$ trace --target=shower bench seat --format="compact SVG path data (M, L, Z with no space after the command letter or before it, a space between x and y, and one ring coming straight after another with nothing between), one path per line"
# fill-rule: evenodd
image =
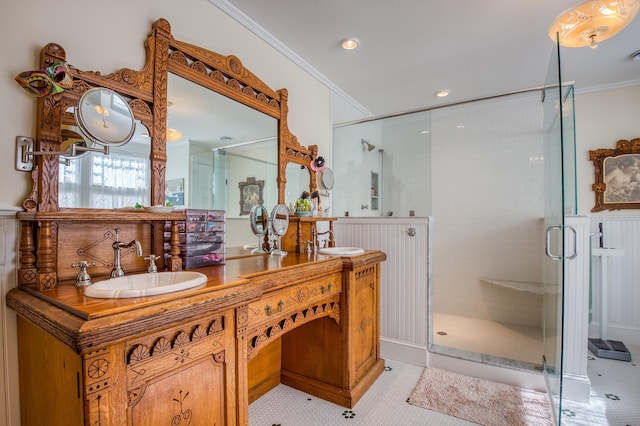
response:
M534 282L518 281L508 280L504 280L481 278L480 281L484 283L491 284L510 289L534 294L538 295L542 295L550 293L557 293L557 289L547 285L546 288L544 283Z

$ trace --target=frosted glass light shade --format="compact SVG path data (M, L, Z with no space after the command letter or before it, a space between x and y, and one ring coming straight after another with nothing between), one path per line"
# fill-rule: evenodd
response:
M549 29L549 37L555 41L557 32L559 36L560 46L571 47L580 47L587 46L596 47L597 43L612 37L628 25L634 18L640 8L640 0L585 0L558 16Z

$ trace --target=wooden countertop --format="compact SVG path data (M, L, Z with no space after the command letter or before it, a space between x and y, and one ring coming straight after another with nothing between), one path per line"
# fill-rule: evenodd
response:
M72 282L63 282L55 289L40 291L34 286L22 286L12 289L7 295L7 305L19 314L35 323L79 352L116 340L122 339L153 327L162 327L202 316L212 312L231 308L260 299L264 293L306 279L385 260L385 254L379 251L367 251L362 255L347 257L330 256L317 254L300 254L290 253L286 256L272 256L267 254L228 260L226 264L194 269L207 275L208 282L200 287L162 295L116 299L102 299L86 297L83 288L75 287Z

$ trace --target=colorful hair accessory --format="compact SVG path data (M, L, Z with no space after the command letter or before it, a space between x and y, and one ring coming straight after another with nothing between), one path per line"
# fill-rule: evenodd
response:
M47 67L39 70L25 71L17 75L15 79L26 91L39 97L43 97L52 94L59 93L73 86L73 79L68 65L64 62L57 62Z

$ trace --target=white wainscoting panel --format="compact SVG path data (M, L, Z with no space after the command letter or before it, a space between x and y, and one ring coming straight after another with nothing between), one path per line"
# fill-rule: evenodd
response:
M640 345L640 216L591 216L590 232L597 232L599 223L603 223L604 247L624 249L623 257L612 257L608 259L607 329L608 339L615 340L620 340L628 344ZM599 296L601 278L601 264L599 258L593 256L591 265L592 271L592 318L589 337L598 337L599 333L600 303ZM590 244L596 248L599 244L599 238L594 236Z
M574 259L566 259L564 264L565 270L564 295L563 353L563 397L570 400L588 403L590 399L591 385L587 372L587 355L589 303L589 263L590 259L589 236L589 216L571 216L565 218L565 225L572 227L576 232L576 240L577 244L575 248L577 255ZM570 232L565 232L567 244L566 253L572 253L574 249Z
M0 423L9 426L20 425L19 385L18 370L17 329L17 316L15 312L7 307L5 301L6 293L17 285L17 247L18 223L16 219L16 213L22 209L0 206L0 331L0 365L2 369L0 373Z
M355 246L367 249L375 249L383 251L387 256L387 260L381 264L381 326L382 354L394 351L387 357L419 365L426 365L426 355L429 328L428 323L428 286L431 275L430 270L430 218L340 218L334 225L334 233L337 246Z

